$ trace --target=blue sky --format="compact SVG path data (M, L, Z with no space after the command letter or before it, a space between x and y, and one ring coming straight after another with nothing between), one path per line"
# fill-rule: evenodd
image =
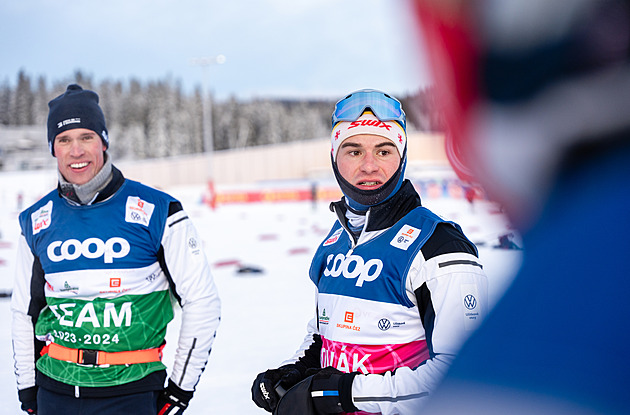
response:
M70 77L78 68L98 81L103 79L128 80L132 77L145 81L170 78L181 81L186 91L202 84L204 69L190 64L193 58L225 55L226 63L208 67L205 79L218 100L234 95L239 98L264 97L336 97L357 89L367 87L385 90L395 95L411 92L431 84L406 0L126 0L90 1L20 0L0 2L0 81L15 84L18 71L22 69L33 78L44 75L49 83Z

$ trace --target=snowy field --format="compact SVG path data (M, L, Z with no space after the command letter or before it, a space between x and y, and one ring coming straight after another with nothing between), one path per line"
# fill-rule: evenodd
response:
M222 301L222 321L207 369L202 377L187 414L265 414L250 399L250 384L259 372L277 365L291 356L304 337L306 324L314 312L314 289L307 275L311 257L335 218L328 208L328 202L320 202L315 206L310 202L239 204L218 206L214 211L201 203L203 187L164 189L180 200L201 233ZM478 245L480 256L489 279L490 302L495 303L510 281L521 260L521 251L496 249L499 235L510 232L509 226L494 204L480 201L472 209L464 199L438 198L430 199L421 194L425 206L444 217L459 223L469 238ZM16 244L19 233L17 222L19 192L23 194L23 207L28 206L56 185L55 172L0 173L0 292L11 292ZM3 404L0 414L20 414L13 372L10 332L10 299L0 297L0 312L5 322L0 328L0 400ZM165 361L170 366L175 347L178 324L176 319L169 328ZM248 267L260 269L259 273L237 272Z

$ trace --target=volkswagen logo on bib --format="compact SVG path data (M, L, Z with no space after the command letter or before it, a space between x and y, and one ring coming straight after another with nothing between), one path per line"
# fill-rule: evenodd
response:
M379 329L383 331L384 331L388 330L391 326L391 325L390 321L386 318L383 318L379 320L378 325Z
M477 304L476 305L476 300L474 296L469 294L464 297L464 304L467 309L471 310L475 308Z

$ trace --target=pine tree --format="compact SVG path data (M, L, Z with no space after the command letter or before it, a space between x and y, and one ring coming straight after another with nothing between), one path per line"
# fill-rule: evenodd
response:
M31 82L29 76L21 69L18 75L18 80L16 90L12 100L12 109L9 123L12 125L33 125L34 120L33 107L34 96L31 87Z
M6 79L0 86L0 124L5 125L9 125L10 121L11 101L11 89Z
M45 125L47 121L48 111L48 103L51 98L47 88L46 82L46 78L43 76L39 76L37 84L37 88L34 94L33 109L33 124L42 126Z

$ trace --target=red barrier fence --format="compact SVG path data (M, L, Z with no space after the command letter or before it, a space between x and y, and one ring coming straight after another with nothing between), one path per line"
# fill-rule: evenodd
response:
M313 200L313 189L301 188L279 189L236 190L215 192L213 187L209 186L208 191L204 198L204 202L212 207L218 204L249 203L302 201ZM457 180L446 180L442 181L418 181L415 186L423 198L435 198L446 197L459 199L465 197L472 199L485 199L485 193L480 187L462 183ZM316 189L316 200L325 201L331 201L341 199L342 193L338 188L328 187Z

